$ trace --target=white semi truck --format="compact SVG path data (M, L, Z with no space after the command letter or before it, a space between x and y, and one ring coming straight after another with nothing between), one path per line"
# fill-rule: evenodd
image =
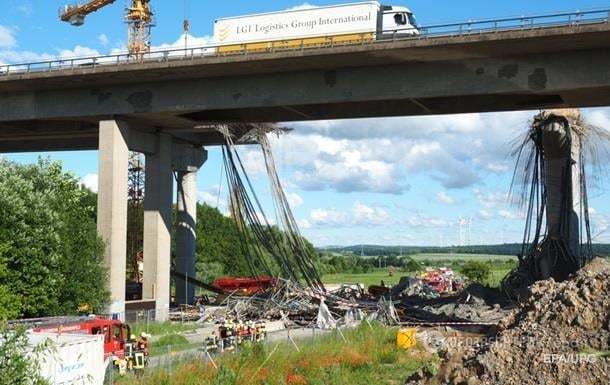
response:
M219 54L227 54L248 51L264 51L285 49L308 48L319 46L355 44L398 37L419 35L417 23L411 11L407 7L383 5L376 1L368 1L348 4L317 7L305 7L282 11L217 19L214 28L214 43Z

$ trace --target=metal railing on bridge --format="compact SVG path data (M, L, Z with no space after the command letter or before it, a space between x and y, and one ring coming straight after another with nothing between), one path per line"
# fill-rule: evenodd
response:
M324 44L307 45L302 38L301 43L284 48L272 44L268 49L247 49L248 43L238 44L242 49L233 50L229 53L218 50L221 45L155 50L136 57L127 53L123 53L91 57L63 58L53 60L19 64L6 64L0 65L0 77L42 72L67 71L78 69L94 69L99 67L118 66L137 63L166 62L181 60L191 60L196 58L230 56L304 50L309 49L330 48L355 44L368 45L398 41L424 39L443 37L455 37L478 34L486 34L519 30L530 30L557 27L573 27L610 22L610 8L603 9L531 16L527 16L482 20L473 20L459 23L439 24L392 30L386 30L382 32L382 37L375 40L367 39L364 33L361 38L354 41L335 41L333 36L329 36Z

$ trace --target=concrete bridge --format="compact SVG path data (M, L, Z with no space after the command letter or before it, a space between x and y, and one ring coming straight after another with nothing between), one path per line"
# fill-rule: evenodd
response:
M220 137L211 126L216 122L297 121L328 119L502 111L545 108L606 106L610 104L610 23L604 22L440 37L378 42L372 44L218 57L194 53L179 59L164 57L140 63L106 63L91 61L57 70L0 74L0 152L100 149L98 228L107 245L106 260L110 270L113 312L124 310L125 247L126 241L127 159L128 149L146 154L146 188L144 246L144 297L156 300L158 309L169 305L169 272L172 193L172 171L179 171L180 225L178 233L178 271L194 274L194 230L196 194L195 174L206 158L203 147L220 144ZM188 298L192 294L181 291L178 298Z

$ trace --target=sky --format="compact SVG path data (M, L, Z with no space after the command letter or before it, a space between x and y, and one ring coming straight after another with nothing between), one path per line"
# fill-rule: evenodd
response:
M521 241L524 224L523 209L511 202L509 195L514 161L511 155L515 140L523 135L535 112L521 112L343 120L288 123L295 130L289 134L271 138L282 181L303 234L317 246L365 244L446 246L464 244L489 244ZM3 11L0 15L0 63L20 63L47 60L59 57L89 56L120 51L126 46L126 26L122 23L125 0L121 0L89 17L83 27L75 28L58 20L58 11L65 0L3 0ZM184 39L182 32L183 19L187 17L191 24L189 44L200 45L209 43L215 18L280 10L305 5L302 1L261 1L153 0L157 24L153 31L153 46L158 47L182 46ZM411 7L421 25L491 18L602 8L609 5L601 1L521 0L491 2L474 0L450 1L396 0L393 4ZM7 159L29 164L41 156L61 161L65 168L93 190L97 188L98 159L96 151L28 154L4 154ZM227 188L222 182L221 159L218 148L209 148L209 159L198 174L199 199L226 212ZM590 202L595 242L610 242L610 202L607 198L610 191L602 173L591 183ZM240 148L269 216L274 217L261 153L256 147ZM589 122L610 130L610 107L582 110ZM309 2L313 5L341 4L346 1L323 1Z

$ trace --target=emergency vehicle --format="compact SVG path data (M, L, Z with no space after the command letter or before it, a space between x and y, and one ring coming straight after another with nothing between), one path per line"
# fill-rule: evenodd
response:
M95 364L103 366L104 373L108 374L110 370L115 370L122 374L131 370L143 370L146 365L148 349L142 350L142 341L136 341L136 337L132 336L130 327L121 321L97 316L87 316L83 317L56 317L16 321L11 324L26 326L34 337L38 334L43 335L54 334L58 336L67 335L81 335L100 336L103 344L103 362ZM147 338L144 339L147 345Z

